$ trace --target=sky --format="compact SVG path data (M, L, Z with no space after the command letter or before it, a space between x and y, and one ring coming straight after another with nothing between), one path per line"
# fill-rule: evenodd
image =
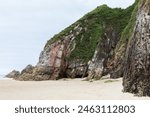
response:
M111 7L120 7L125 8L129 6L134 3L135 0L0 0L0 74L6 74L13 70L13 69L20 70L27 66L26 65L30 64L35 65L38 61L39 56L41 51L42 51L45 44L53 35L58 33L65 28L79 19L84 15L94 9L98 6L104 4L106 4Z

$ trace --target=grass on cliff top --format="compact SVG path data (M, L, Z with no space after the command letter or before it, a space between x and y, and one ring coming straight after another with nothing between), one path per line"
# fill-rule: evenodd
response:
M135 9L131 12L131 14L132 12L131 17L128 24L123 31L121 37L120 42L118 44L116 49L119 49L120 46L125 43L129 43L128 42L131 37L132 36L136 21L137 12L139 7L140 1L141 0L136 0L136 1L132 7Z
M105 28L108 26L110 26L114 28L118 33L121 37L121 34L123 30L129 22L132 11L134 7L135 6L128 7L127 9L115 8L114 9L110 8L106 5L103 5L96 8L96 9L91 12L87 14L79 20L55 36L47 42L46 46L53 43L58 40L62 38L62 37L70 34L70 32L75 33L74 30L74 29L77 25L81 25L79 26L83 28L82 29L76 37L75 35L75 40L76 44L75 49L74 49L69 57L66 58L70 60L78 59L86 61L86 62L90 60L93 56L98 43L99 43L101 39L103 39L104 34L105 32Z
M121 34L121 33L125 27L127 25L130 18L133 7L129 7L129 8L125 10L120 8L116 8L114 9L110 8L106 5L105 5L98 7L93 11L87 14L83 19L86 19L88 22L86 24L82 23L86 26L87 26L87 31L81 33L76 39L76 47L72 52L70 56L70 59L81 59L85 61L86 62L92 59L93 56L98 43L101 39L102 41L105 31L105 27L109 27L108 26L115 28L112 30L116 30L116 33L117 31L120 36Z

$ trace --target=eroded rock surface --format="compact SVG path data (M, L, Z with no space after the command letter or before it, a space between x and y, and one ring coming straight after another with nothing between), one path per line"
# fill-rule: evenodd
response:
M137 15L136 23L134 31L132 36L130 40L129 41L127 53L126 58L126 62L124 78L123 82L124 90L125 92L129 92L134 93L140 96L150 96L150 0L141 0L140 3L139 9Z
M111 69L109 69L109 58L110 60L113 56L115 48L119 40L120 36L118 33L118 31L114 28L116 27L109 26L105 26L106 29L105 30L104 35L100 42L99 43L95 52L95 54L93 58L89 63L89 78L94 78L99 79L104 75L106 75L110 73Z
M48 41L40 55L38 64L35 66L28 65L21 73L18 77L14 78L17 80L56 80L64 77L67 78L80 78L87 77L90 79L100 79L104 75L110 74L111 69L109 63L113 57L115 48L121 36L121 33L127 24L130 19L131 14L133 9L134 9L134 5L126 9L122 9L118 8L114 9L110 8L106 5L103 5L98 7L94 10L86 15L76 22L58 34Z
M20 74L20 72L15 70L14 70L5 76L8 78L17 78Z

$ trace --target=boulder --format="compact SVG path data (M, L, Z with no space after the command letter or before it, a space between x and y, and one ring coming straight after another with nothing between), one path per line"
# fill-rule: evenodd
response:
M25 81L34 81L32 80L36 81L49 80L50 78L51 70L49 66L38 66L34 67L30 65L28 65L21 73L19 77L15 77L14 79L16 80Z
M32 74L34 67L33 66L29 64L29 65L26 66L21 72L21 74L27 73Z
M24 81L32 81L34 78L32 74L26 73L21 74L19 77L14 78L15 80Z
M20 74L20 72L15 70L14 70L5 76L8 78L17 78Z
M52 72L51 67L47 66L37 66L39 67L35 67L32 74L34 75L32 76L43 75L51 75L51 70Z

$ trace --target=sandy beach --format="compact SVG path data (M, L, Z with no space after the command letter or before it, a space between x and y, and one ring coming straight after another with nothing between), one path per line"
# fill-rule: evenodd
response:
M10 79L5 78L1 79L0 80L0 100L134 100L141 99L143 100L150 99L149 97L135 97L133 94L125 93L122 92L122 79L112 80L107 79L98 81L91 82L87 81L83 81L80 79L71 79L55 81L40 81L42 82L36 81L38 82L32 81L17 81Z

